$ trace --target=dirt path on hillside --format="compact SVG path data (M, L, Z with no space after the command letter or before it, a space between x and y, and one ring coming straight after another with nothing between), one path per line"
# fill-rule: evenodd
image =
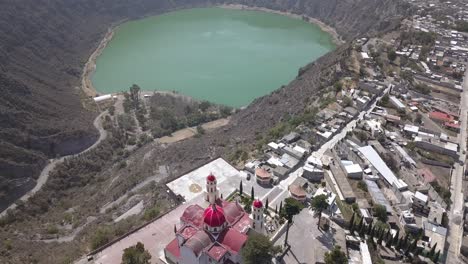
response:
M15 209L17 205L16 206L16 202L20 200L25 202L42 188L48 180L50 172L56 167L56 165L62 162L67 158L72 158L77 156L88 152L97 147L103 140L107 138L107 131L103 128L102 121L102 117L108 112L106 111L98 115L95 119L93 123L94 127L98 130L99 134L99 138L93 145L79 153L71 155L65 156L55 159L51 159L49 163L44 168L38 178L35 187L29 191L0 213L0 218L4 216L9 209Z
M196 127L191 127L183 129L174 132L171 136L167 136L156 139L156 142L161 143L168 144L173 143L190 138L196 135L197 133ZM220 119L209 122L202 125L203 128L208 132L220 127L227 125L229 122L229 118L222 118L224 119Z

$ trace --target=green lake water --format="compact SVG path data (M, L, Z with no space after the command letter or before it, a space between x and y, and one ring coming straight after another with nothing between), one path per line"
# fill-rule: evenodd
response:
M301 20L275 14L256 11L246 11L217 8L203 8L178 11L126 23L121 25L110 42L96 62L96 70L92 77L93 84L98 92L103 93L117 92L127 90L134 83L139 85L143 90L174 90L201 100L206 100L235 107L245 106L254 99L277 89L293 80L297 74L299 68L314 60L335 48L331 36L316 26Z

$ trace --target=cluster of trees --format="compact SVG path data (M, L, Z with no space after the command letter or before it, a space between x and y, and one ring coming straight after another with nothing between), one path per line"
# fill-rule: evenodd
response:
M414 84L414 89L419 92L423 94L427 95L431 93L431 89L428 85L422 84L416 84L415 86Z
M403 46L414 44L426 46L432 46L435 44L436 38L437 37L435 33L431 32L413 31L402 31L400 35L400 38Z
M451 194L450 190L440 185L437 181L434 181L430 183L431 185L434 189L443 199L447 204L451 204Z
M150 116L152 123L151 131L155 138L169 135L175 131L187 127L191 127L198 126L204 123L229 116L232 112L232 108L225 106L217 106L205 101L198 104L197 107L187 105L184 111L184 115L177 115L175 111L167 107L155 106L151 106Z
M275 245L271 242L269 238L263 235L259 234L253 234L249 236L246 244L242 250L241 255L242 253L243 262L246 264L269 263L272 263L272 258L277 254L281 252L281 247Z
M440 256L440 249L436 253L437 244L434 244L429 252L423 252L423 249L418 247L417 244L423 234L423 230L421 229L415 234L411 236L408 232L404 237L400 237L400 232L398 229L396 234L392 235L389 228L383 228L373 224L373 222L366 224L363 217L357 217L354 213L350 220L350 230L351 234L356 234L365 239L369 239L373 242L376 241L378 245L383 246L384 241L386 247L395 249L399 252L403 252L405 256L410 257L424 256L428 257L437 263ZM382 212L373 212L377 213L377 217L382 217L383 211ZM377 210L381 211L381 209ZM386 209L385 214L386 216Z
M456 25L455 29L458 31L463 32L468 32L468 22L461 20L457 22Z
M256 137L256 148L261 149L266 146L268 142L274 141L282 137L292 131L298 126L302 124L309 125L314 125L316 120L316 115L318 112L318 108L314 108L310 109L306 109L304 113L300 115L292 116L288 116L283 119L288 121L283 121L278 123L273 127L268 130L265 134L258 134Z
M151 259L151 254L145 249L144 245L140 242L139 242L134 246L132 246L124 250L124 254L122 256L122 264L149 264Z
M347 264L348 262L348 260L346 254L342 251L340 246L335 246L332 251L326 252L324 256L324 258L325 264Z

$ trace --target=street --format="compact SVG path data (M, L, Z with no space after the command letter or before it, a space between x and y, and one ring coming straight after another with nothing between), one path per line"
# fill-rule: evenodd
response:
M449 214L450 223L449 228L449 235L446 242L449 244L447 255L447 263L460 263L459 256L461 243L463 232L463 221L462 217L463 207L463 179L465 167L466 153L467 133L468 89L468 71L466 71L463 86L463 91L461 95L460 112L460 121L461 127L458 140L459 144L459 155L461 163L457 162L453 171L452 176L450 190L452 194L451 198L452 202L451 210Z

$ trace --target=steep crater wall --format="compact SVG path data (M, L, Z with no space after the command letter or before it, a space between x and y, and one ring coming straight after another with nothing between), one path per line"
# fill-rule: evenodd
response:
M61 0L5 0L0 5L0 93L0 198L7 202L20 195L25 186L12 184L13 180L19 181L37 177L46 160L54 157L78 152L90 146L97 139L97 133L92 126L92 118L97 115L83 109L80 99L80 76L84 64L109 26L124 20L185 8L213 6L223 4L237 4L262 7L314 17L333 27L346 41L363 34L373 33L392 28L409 11L408 6L397 0L253 0L237 1L209 0ZM269 126L286 113L294 113L301 110L302 105L295 103L300 98L319 88L317 80L332 77L320 72L323 68L322 61L328 62L336 60L333 54L342 55L339 50L304 68L303 76L286 87L253 102L250 106L233 117L233 131L239 130L244 135L253 135L253 131Z

